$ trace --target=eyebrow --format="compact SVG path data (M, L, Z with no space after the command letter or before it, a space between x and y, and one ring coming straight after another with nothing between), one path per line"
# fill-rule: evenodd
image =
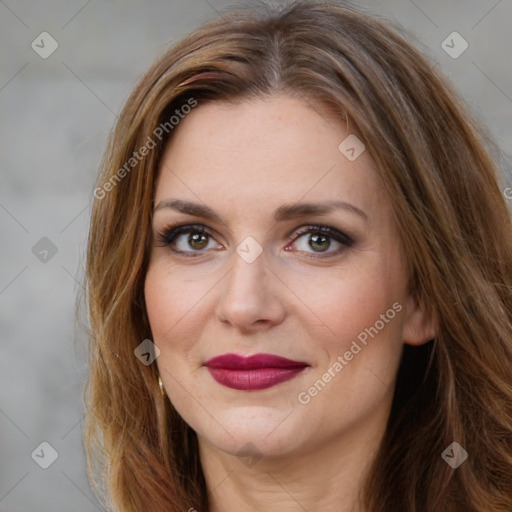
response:
M342 201L328 201L320 203L307 203L285 204L276 209L274 216L274 222L280 222L290 220L306 216L327 214L339 209L355 214L367 221L368 217L364 211L349 203ZM154 208L153 213L164 208L170 208L185 214L204 218L213 221L224 223L221 217L208 206L183 200L175 199L166 199L159 202L157 206Z

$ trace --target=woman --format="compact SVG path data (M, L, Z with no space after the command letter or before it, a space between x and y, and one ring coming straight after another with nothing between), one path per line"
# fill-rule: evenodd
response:
M111 508L121 511L246 511L303 510L385 512L503 512L512 510L512 222L499 186L500 177L483 144L479 130L443 79L403 38L372 18L337 2L302 2L276 13L247 8L226 12L176 44L142 77L121 114L110 141L96 189L88 246L87 277L91 346L86 443L91 479L103 485Z

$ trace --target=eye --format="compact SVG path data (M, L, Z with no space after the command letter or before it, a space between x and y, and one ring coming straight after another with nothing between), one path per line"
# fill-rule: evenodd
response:
M205 252L202 250L208 247L209 243L211 242L212 236L204 226L200 225L183 225L175 227L170 226L161 232L157 233L157 241L164 246L169 246L173 252L187 256L195 257L195 253ZM187 233L188 237L181 237Z
M308 253L310 258L321 258L335 256L354 244L354 240L337 229L327 226L308 226L296 233L290 242L295 243L299 242L299 252ZM183 225L181 226L169 226L162 231L157 233L157 242L163 246L168 246L172 252L188 257L195 257L206 250L215 248L209 246L214 237L204 225ZM329 250L333 244L333 240L339 246L334 250ZM216 249L221 249L222 245L218 245ZM328 256L322 256L323 252ZM284 249L289 251L288 246Z
M298 232L293 240L294 243L300 242L298 245L298 251L311 254L307 257L316 258L331 257L339 254L354 244L354 240L349 236L334 228L327 226L320 226L309 226ZM339 247L334 250L330 250L332 245L332 239ZM310 248L313 252L313 255L309 252ZM328 256L322 256L324 252Z

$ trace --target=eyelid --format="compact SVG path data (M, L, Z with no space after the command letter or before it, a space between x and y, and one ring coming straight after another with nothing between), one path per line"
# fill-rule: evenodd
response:
M295 241L303 235L309 233L320 233L335 239L337 241L342 244L349 246L353 245L355 242L353 238L342 231L336 228L330 226L318 224L308 224L295 229L295 230L291 233L295 235L292 241Z

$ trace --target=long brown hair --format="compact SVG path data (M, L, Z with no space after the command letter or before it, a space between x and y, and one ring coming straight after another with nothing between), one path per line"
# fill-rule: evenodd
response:
M397 30L339 1L306 1L275 11L259 6L229 9L172 47L144 75L126 103L110 139L95 192L87 254L86 277L90 343L90 377L86 391L87 425L84 437L91 480L104 490L106 503L124 512L208 511L208 497L199 458L197 436L158 389L156 364L142 365L133 352L143 340L152 338L144 303L143 286L151 245L151 210L159 161L166 142L179 127L169 120L177 110L186 114L184 106L215 101L237 101L282 92L327 106L343 122L350 118L373 157L388 193L410 269L410 290L438 321L437 337L423 347L404 347L391 414L381 447L362 491L363 504L370 512L434 512L438 511L503 512L512 510L512 220L500 188L500 177L486 136L442 77ZM454 441L468 451L468 459L455 470L440 455Z

